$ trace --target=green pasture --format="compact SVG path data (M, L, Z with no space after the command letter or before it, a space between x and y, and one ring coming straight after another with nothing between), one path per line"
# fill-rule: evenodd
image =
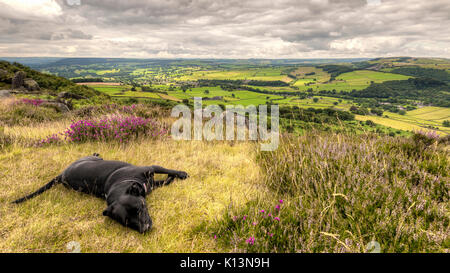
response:
M305 86L305 84L312 83L320 84L321 83L325 83L329 81L330 79L330 74L326 72L319 68L313 67L300 67L292 73L290 74L295 75L297 79L293 85L298 87L301 86ZM316 73L312 75L305 75L311 73Z
M247 105L254 105L265 104L268 100L275 100L282 99L282 96L265 94L248 91L244 90L234 91L226 91L218 87L199 87L190 89L193 91L186 90L186 92L180 91L168 91L167 93L171 96L175 97L179 99L188 99L192 101L194 97L212 98L213 97L223 97L223 100L206 100L202 102L205 104L222 104ZM207 89L210 93L204 93Z
M383 117L371 116L357 116L357 120L367 120L369 119L378 124L402 130L410 131L423 130L433 130L437 132L442 135L450 134L450 127L442 127L442 121L450 119L450 108L434 107L428 106L422 108L411 111L409 111L404 115L389 112L385 112ZM436 128L438 129L430 129L430 127Z
M321 83L314 81L314 75L307 77L309 78L301 79L297 80L294 86L298 87L300 91L301 90L305 91L311 88L313 91L328 90L344 91L361 90L369 86L372 82L376 83L380 83L385 81L398 80L405 80L411 77L398 74L388 73L366 70L359 70L355 71L341 74L334 81L325 83Z
M282 74L283 68L274 68L271 67L267 68L254 68L231 70L222 70L200 71L196 71L189 75L184 75L175 79L181 81L191 81L199 79L232 80L250 80L273 81L283 81L288 82L293 80L286 76L287 75Z

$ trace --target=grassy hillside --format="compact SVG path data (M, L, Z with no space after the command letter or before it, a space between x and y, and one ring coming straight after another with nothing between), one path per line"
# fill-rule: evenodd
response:
M448 239L449 223L449 189L448 138L419 134L412 138L379 136L372 134L347 134L328 132L307 132L300 136L289 134L283 135L280 147L274 152L260 152L256 142L233 142L175 141L164 135L159 137L138 133L126 142L90 139L81 141L72 141L51 135L61 132L77 121L114 115L150 118L161 123L169 124L174 120L167 117L169 110L153 104L132 106L112 105L84 107L66 114L57 113L56 118L40 120L39 115L42 107L21 102L17 99L0 101L0 117L19 109L30 109L29 122L17 124L1 118L3 128L0 132L0 250L6 252L67 252L66 243L78 241L83 252L367 252L366 245L371 241L380 242L382 252L447 252L450 246ZM101 215L105 201L58 186L39 196L20 205L11 205L11 201L35 190L57 175L69 164L78 158L95 152L99 153L106 159L122 160L138 165L158 164L164 167L188 171L190 178L156 190L147 197L149 212L155 224L151 232L141 235Z

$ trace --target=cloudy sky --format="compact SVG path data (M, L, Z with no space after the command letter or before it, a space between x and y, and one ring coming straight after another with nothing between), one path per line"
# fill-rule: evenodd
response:
M58 57L76 57L209 58L318 58L337 57L429 56L450 58L450 1L445 0L269 0L78 0L0 0L0 56L7 57L53 56Z

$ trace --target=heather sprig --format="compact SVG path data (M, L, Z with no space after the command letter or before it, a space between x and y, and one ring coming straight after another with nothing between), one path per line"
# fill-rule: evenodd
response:
M36 99L22 98L22 99L16 102L16 103L23 104L32 105L37 107L38 106L39 106L45 102L47 101L38 98Z
M143 137L154 139L168 136L168 130L165 124L164 124L152 119L133 116L114 115L114 116L105 117L98 119L84 119L75 121L63 132L59 134L54 134L40 141L39 145L51 144L58 143L62 141L61 135L66 141L76 143L81 143L89 141L99 141L103 142L110 141L116 141L121 143L125 143L131 140Z
M44 139L43 139L37 143L37 146L41 146L53 144L58 144L62 142L63 141L61 137L59 136L62 134L53 134L48 136Z
M168 129L162 124L153 119L131 116L116 115L114 116L107 117L100 119L86 119L77 121L71 124L69 128L64 133L65 139L71 142L102 141L110 141L127 142L140 136L143 136L151 138L156 138L168 135Z

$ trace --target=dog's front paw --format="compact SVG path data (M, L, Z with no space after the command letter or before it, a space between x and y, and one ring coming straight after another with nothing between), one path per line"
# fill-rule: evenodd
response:
M190 176L186 173L187 172L181 171L177 173L177 177L180 179L186 179Z

